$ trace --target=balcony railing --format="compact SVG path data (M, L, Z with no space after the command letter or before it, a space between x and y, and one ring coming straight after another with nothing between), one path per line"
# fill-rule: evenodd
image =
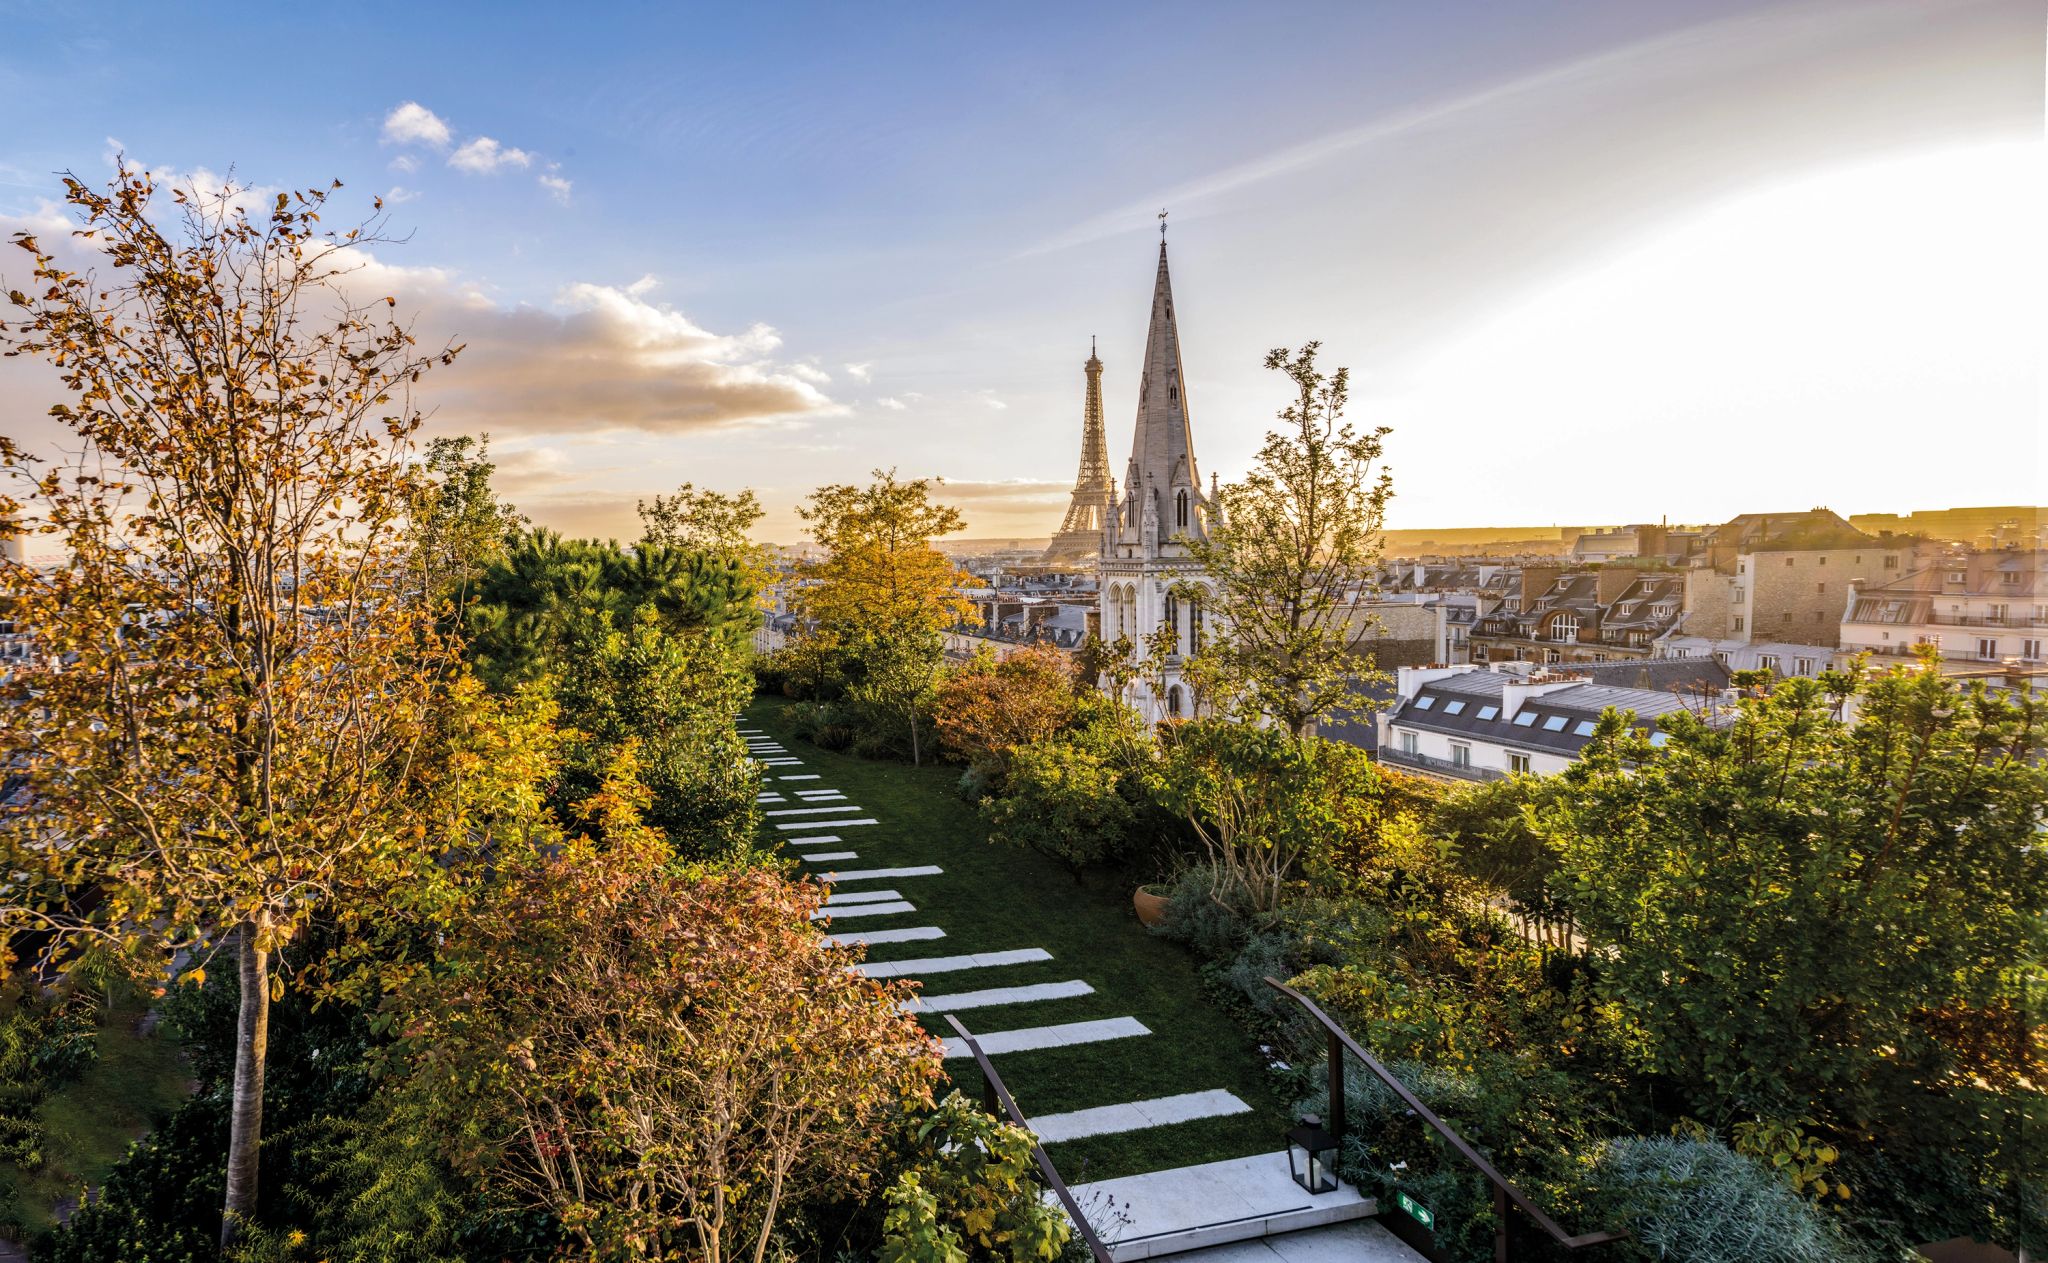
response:
M1507 774L1495 769L1477 767L1469 763L1383 747L1379 753L1382 761L1394 765L1474 781L1490 781L1504 779Z

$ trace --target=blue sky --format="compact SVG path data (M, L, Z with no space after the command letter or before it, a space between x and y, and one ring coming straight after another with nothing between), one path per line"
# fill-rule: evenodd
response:
M433 385L440 429L492 431L510 492L538 518L572 530L629 534L632 501L682 482L761 489L773 538L795 538L793 507L810 488L884 466L947 478L978 534L1045 534L1056 523L1077 458L1081 372L1091 333L1102 339L1113 466L1128 444L1158 208L1167 206L1199 457L1227 480L1242 470L1280 399L1258 363L1267 347L1315 338L1358 374L1357 420L1394 425L1398 526L1692 519L1826 503L1848 512L2044 499L2039 351L2044 342L2041 38L2036 4L1923 0L1788 3L1521 3L1508 4L1146 5L368 5L333 11L207 6L0 4L1 220L48 229L57 169L103 177L112 148L176 178L228 170L262 188L343 180L350 194L384 194L407 243L378 249L378 265L432 331L470 340L474 351ZM0 425L33 429L40 383L14 369L0 380Z

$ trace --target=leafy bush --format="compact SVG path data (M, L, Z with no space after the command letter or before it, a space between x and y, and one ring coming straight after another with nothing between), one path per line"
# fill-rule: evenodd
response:
M1001 1260L1007 1263L1033 1263L1058 1257L1072 1232L1063 1214L1045 1202L1033 1168L1030 1133L987 1115L954 1090L929 1114L912 1121L913 1161L886 1190L887 1212L878 1263L967 1263L971 1260Z
M1249 914L1230 904L1215 893L1215 878L1212 870L1199 865L1185 870L1173 881L1163 922L1155 932L1190 946L1200 958L1210 961L1223 961L1234 957L1244 939L1250 933Z
M1012 750L1004 793L985 802L992 840L1027 847L1064 864L1077 878L1084 867L1119 859L1125 852L1134 809L1122 792L1123 772L1112 756L1078 743L1044 741Z

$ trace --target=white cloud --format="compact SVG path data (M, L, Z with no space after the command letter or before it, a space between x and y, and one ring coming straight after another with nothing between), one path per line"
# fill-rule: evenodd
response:
M879 406L889 410L900 411L906 410L907 406L902 400L892 397L883 397L876 401Z
M470 173L489 174L506 167L526 168L532 163L532 154L522 150L503 146L492 137L480 136L462 145L448 159L449 165Z
M994 410L1007 410L1008 404L996 396L992 390L985 389L979 392L979 398L985 405Z
M554 173L559 170L558 164L550 164L547 172L537 176L538 183L549 191L556 201L566 205L570 200L573 182Z
M420 164L417 158L409 154L401 154L394 158L388 165L390 170L407 174L417 171Z
M789 371L804 380L817 384L825 384L831 381L830 375L826 372L809 363L797 363L789 366Z
M864 362L862 363L846 363L842 365L849 375L862 382L871 380L870 374L873 362Z
M399 266L358 250L342 284L352 294L396 298L396 314L409 324L423 349L465 344L454 365L429 372L416 390L438 433L487 431L504 439L507 453L537 436L558 435L584 445L609 432L675 435L727 427L783 424L845 410L778 357L782 337L765 323L724 334L698 325L682 312L624 288L586 283L568 286L547 303L509 305L493 298L479 284L443 268ZM0 360L0 432L47 451L60 438L46 410L65 393L46 364L24 358ZM95 250L64 232L70 223L54 205L28 217L0 214L0 240L22 229L59 248L66 267L105 266ZM17 265L0 256L0 279L19 285Z
M394 185L381 199L388 205L399 205L416 199L419 195L418 191Z
M637 298L655 289L660 283L657 277L651 272L644 274L625 288L626 293Z
M414 101L408 101L390 111L383 122L382 137L386 143L405 144L422 143L438 148L450 143L453 134L445 120Z

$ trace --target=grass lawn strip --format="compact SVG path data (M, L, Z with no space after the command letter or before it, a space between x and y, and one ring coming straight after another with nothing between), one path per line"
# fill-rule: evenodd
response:
M1088 1110L1130 1106L1151 1125L1134 1130L1096 1132L1078 1123L1049 1149L1068 1182L1109 1178L1276 1150L1289 1119L1270 1075L1237 1024L1203 997L1194 961L1178 946L1150 935L1134 920L1128 889L1112 877L1074 881L1061 867L1034 853L990 845L979 813L956 794L958 768L916 768L815 749L789 731L783 699L765 698L749 709L747 722L801 756L802 776L862 804L879 822L861 834L861 861L878 867L824 876L841 884L917 869L918 938L853 928L834 937L868 944L865 975L918 977L972 970L959 978L934 978L933 992L989 992L1083 981L1091 991L1004 1003L992 1013L962 1019L980 1038L984 1025L1012 1030L1128 1019L1152 1032L1147 1036L1012 1052L998 1058L997 1067L1028 1117L1054 1119ZM970 1059L947 1062L948 1075L970 1097L979 1098L979 1074ZM1220 1112L1163 1110L1157 1117L1144 1111L1152 1102L1202 1100ZM952 1036L939 1009L927 1009L918 1017L935 1035ZM922 933L933 929L944 935L937 945ZM843 821L816 822L837 830Z

